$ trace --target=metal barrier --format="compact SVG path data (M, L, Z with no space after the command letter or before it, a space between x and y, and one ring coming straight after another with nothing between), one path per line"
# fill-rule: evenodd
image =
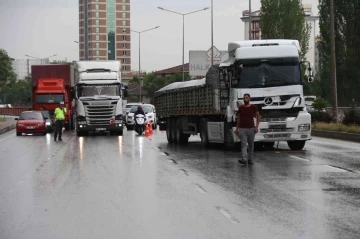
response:
M4 108L0 108L0 115L6 115L19 116L23 111L27 111L27 110L31 109L31 106L17 106L19 107Z

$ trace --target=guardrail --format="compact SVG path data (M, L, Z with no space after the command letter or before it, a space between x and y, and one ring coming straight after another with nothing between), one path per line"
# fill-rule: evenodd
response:
M30 106L17 106L19 107L4 108L0 108L0 115L7 115L18 116L22 113L21 112L29 110L32 107Z

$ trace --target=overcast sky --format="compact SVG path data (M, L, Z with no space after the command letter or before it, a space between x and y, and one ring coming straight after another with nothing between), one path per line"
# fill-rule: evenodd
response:
M73 42L78 40L78 0L0 0L0 48L4 48L10 56L16 59L26 59L25 54L41 58L56 54L59 55L50 59L59 60L78 60L78 44ZM159 10L158 6L179 12L185 13L211 6L211 0L131 0L131 29L140 31L160 25L159 29L142 34L141 45L141 61L142 69L147 71L158 70L182 64L182 16ZM214 45L220 50L226 50L228 41L244 40L244 25L241 20L242 11L248 9L249 0L214 0ZM188 62L189 50L208 50L211 45L211 12L209 10L185 16L185 62ZM138 70L138 34L132 33L132 70ZM313 14L318 14L318 0L303 0L303 4L313 3ZM252 0L252 11L260 9L260 0Z

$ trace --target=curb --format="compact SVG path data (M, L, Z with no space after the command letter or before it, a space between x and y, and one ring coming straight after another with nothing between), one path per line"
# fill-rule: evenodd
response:
M12 124L12 125L6 127L2 129L0 129L0 135L12 130L16 128L16 124Z
M316 130L312 130L311 133L312 136L314 136L326 138L336 139L355 142L360 142L360 134L344 133L340 132L328 131Z

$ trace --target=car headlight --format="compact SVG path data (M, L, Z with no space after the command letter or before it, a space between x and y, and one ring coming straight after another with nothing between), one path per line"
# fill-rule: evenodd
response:
M151 116L146 116L149 118L147 119L152 119L154 117L150 115Z
M19 123L18 126L24 126L24 124Z
M298 126L298 131L301 132L309 131L311 129L311 125L309 124L302 124Z
M298 97L295 102L294 105L295 106L300 106L302 102L301 97Z
M46 126L50 126L51 124L51 122L46 122Z

